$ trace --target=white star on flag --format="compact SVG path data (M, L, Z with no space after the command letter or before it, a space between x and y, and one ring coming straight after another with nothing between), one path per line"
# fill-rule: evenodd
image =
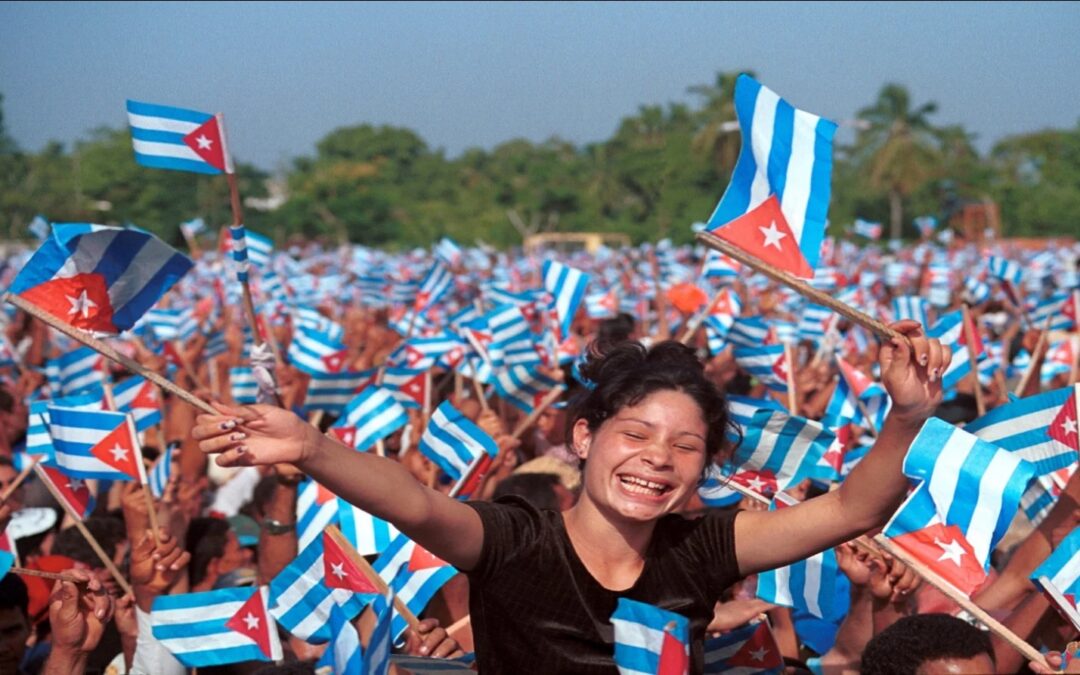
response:
M126 460L128 450L124 448L118 444L108 451L113 455L115 461L120 462L118 461Z
M770 652L764 647L758 648L760 649L750 651L749 654L752 660L764 662L766 657Z
M250 613L248 613L243 619L246 624L248 630L253 630L258 628L259 624L259 618Z
M195 139L200 149L205 150L210 150L213 141L204 135L201 135Z
M67 484L68 488L73 491L79 491L83 486L83 481L80 479L71 479Z
M943 552L941 556L938 560L942 561L947 559L953 562L959 567L961 566L961 559L965 552L960 544L955 540L951 540L947 543L935 538L935 544L942 548Z
M69 315L76 315L80 313L84 319L89 316L90 310L99 306L95 302L88 298L85 288L78 297L70 296L65 296L67 300L71 303L71 307L68 312Z
M787 234L779 230L776 225L775 221L771 221L769 228L761 227L758 228L765 237L763 247L774 246L779 250L783 250L780 241L787 236Z
M339 580L344 578L347 574L343 568L343 563L331 563L331 570L332 574L336 576Z
M1076 420L1070 417L1066 417L1062 422L1062 426L1063 432L1066 435L1076 434L1078 431L1078 425Z

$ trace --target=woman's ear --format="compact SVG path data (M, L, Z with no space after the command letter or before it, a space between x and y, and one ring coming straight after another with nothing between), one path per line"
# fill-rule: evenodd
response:
M587 460L591 439L591 433L589 429L587 420L581 418L576 421L572 430L572 449L579 458L583 460Z

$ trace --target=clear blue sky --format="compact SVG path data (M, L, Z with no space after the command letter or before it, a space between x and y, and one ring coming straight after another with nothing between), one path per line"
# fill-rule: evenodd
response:
M268 170L286 166L291 157L314 153L314 142L336 127L366 122L411 127L429 143L453 156L472 145L488 148L515 137L540 141L555 134L577 143L603 140L640 104L688 101L687 86L712 82L717 71L754 68L763 82L801 108L838 120L852 117L889 80L908 85L916 102L938 101L937 123L961 123L978 134L983 151L1002 136L1050 127L1072 127L1080 116L1080 3L949 3L527 4L121 3L5 3L0 6L0 83L7 129L23 148L37 151L49 139L70 143L98 125L123 126L125 98L225 113L234 155Z

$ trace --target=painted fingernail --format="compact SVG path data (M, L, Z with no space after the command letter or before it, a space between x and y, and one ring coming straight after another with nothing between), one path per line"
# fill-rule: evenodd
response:
M233 429L236 425L235 420L228 420L221 423L219 427L223 430L229 430Z
M928 355L924 354L920 356L919 360L920 364L924 366L927 365L928 361Z
M164 571L166 566L160 563L156 565L156 569L160 571Z
M230 441L239 441L243 440L247 438L247 434L242 432L238 432L230 435Z
M247 449L246 446L240 446L236 448L237 455L238 454L242 454L246 453Z

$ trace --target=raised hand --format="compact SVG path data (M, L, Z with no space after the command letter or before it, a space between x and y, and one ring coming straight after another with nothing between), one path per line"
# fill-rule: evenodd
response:
M114 611L112 597L103 592L102 583L88 571L72 569L65 571L65 575L75 579L56 581L49 602L49 616L52 635L53 653L58 656L70 658L84 657L96 648Z
M882 383L892 398L892 414L913 422L920 422L930 417L942 400L941 377L951 361L951 350L936 339L926 337L920 324L915 321L905 320L891 324L893 329L905 335L911 343L910 347L897 337L882 345L879 355Z
M189 563L191 554L183 549L175 537L171 536L163 529L159 531L160 539L155 543L152 532L148 530L138 544L131 549L130 575L139 607L145 611L150 611L153 599L169 589Z
M200 414L191 435L199 442L200 450L206 453L221 453L216 461L221 466L246 466L284 463L299 464L312 455L319 442L319 431L290 411L267 405L257 405L237 407L214 403L219 415Z
M429 618L422 621L414 628L407 629L404 635L406 640L405 650L407 654L426 656L438 658L454 658L462 656L463 652L458 643L439 624L438 619Z

